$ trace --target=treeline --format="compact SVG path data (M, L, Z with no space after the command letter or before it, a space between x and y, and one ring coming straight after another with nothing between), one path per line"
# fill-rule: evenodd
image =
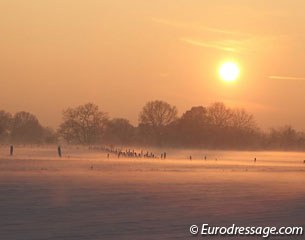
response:
M160 147L178 147L220 149L260 149L305 150L305 133L296 130L289 126L274 129L264 132L258 127L252 114L243 109L229 108L222 103L214 103L207 107L199 106L193 107L178 117L177 108L163 101L150 101L144 105L138 116L138 126L133 126L127 119L119 118L110 119L108 114L100 110L98 106L92 103L88 103L74 108L64 109L62 122L56 131L42 126L33 114L25 112L19 112L14 115L4 111L0 111L0 142L5 143L56 143L64 141L70 144L78 144L91 145L95 144L120 145L142 145Z
M36 116L30 113L23 111L17 113L13 115L11 113L1 110L0 111L0 143L16 143L20 144L31 143L57 143L57 138L56 134L54 130L50 128L42 126Z

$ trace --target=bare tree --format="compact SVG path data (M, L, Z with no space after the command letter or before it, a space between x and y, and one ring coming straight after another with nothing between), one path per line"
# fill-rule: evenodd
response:
M140 124L147 125L151 126L155 128L167 126L177 118L177 110L175 106L171 106L171 105L163 101L155 100L156 101L151 101L146 103L141 112L140 111L139 120Z
M58 131L60 136L69 142L73 143L84 144L91 144L96 142L101 136L108 120L107 114L99 110L98 106L92 103L86 103L88 104L81 105L75 108L69 108L63 111L63 121L60 126Z
M269 147L273 148L290 149L296 149L300 147L304 147L304 136L302 132L299 132L293 128L289 125L287 125L280 127L276 128L272 128L267 136L268 140Z
M217 102L208 107L208 117L210 121L211 124L217 127L221 127L221 128L230 126L230 123L232 119L232 111L228 108L222 103L221 102Z
M172 122L173 123L177 118L177 111L176 107L169 104L163 101L156 100L152 101L146 103L139 115L139 119L138 136L141 142L145 144L155 144L159 146L163 145L164 142L167 136L166 132Z
M233 128L246 131L252 131L257 130L257 126L253 116L254 115L250 114L243 109L234 109L232 112L231 124Z

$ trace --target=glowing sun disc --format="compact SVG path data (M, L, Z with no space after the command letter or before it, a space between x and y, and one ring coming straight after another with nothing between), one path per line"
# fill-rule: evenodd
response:
M239 68L236 63L232 62L227 62L222 64L219 70L219 74L222 80L226 82L231 82L235 81L238 77L240 72Z

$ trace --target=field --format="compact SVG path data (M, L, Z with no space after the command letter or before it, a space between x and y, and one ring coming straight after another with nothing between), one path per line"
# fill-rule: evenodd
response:
M16 147L13 157L8 156L8 146L0 146L0 238L4 240L20 240L69 239L78 240L99 239L193 239L189 232L189 227L194 224L200 225L206 222L210 225L227 226L234 224L244 226L305 226L305 153L289 152L239 152L188 150L167 150L168 159L119 158L111 154L109 160L105 152L76 147L63 147L63 158L58 158L56 146L50 147ZM303 239L304 237L291 236L283 238L272 237L271 239ZM214 237L208 239L227 239L223 237ZM240 237L234 237L231 239L247 239ZM259 237L250 237L250 239L262 239ZM153 148L154 152L161 151ZM188 159L192 154L192 160Z

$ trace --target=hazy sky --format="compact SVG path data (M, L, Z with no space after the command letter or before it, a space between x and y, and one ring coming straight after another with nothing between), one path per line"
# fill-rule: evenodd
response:
M305 129L305 112L302 107L305 100L305 0L212 0L34 0L0 0L0 108L12 112L27 110L37 115L43 124L55 127L60 122L62 110L69 106L74 106L91 101L97 104L112 117L126 117L136 124L139 111L147 100L161 99L177 106L180 114L192 106L201 105L205 106L215 101L222 101L231 106L241 106L253 113L261 126L266 128L274 125L291 124L300 129ZM228 59L234 59L241 67L241 75L238 81L233 84L223 83L218 76L218 66Z

